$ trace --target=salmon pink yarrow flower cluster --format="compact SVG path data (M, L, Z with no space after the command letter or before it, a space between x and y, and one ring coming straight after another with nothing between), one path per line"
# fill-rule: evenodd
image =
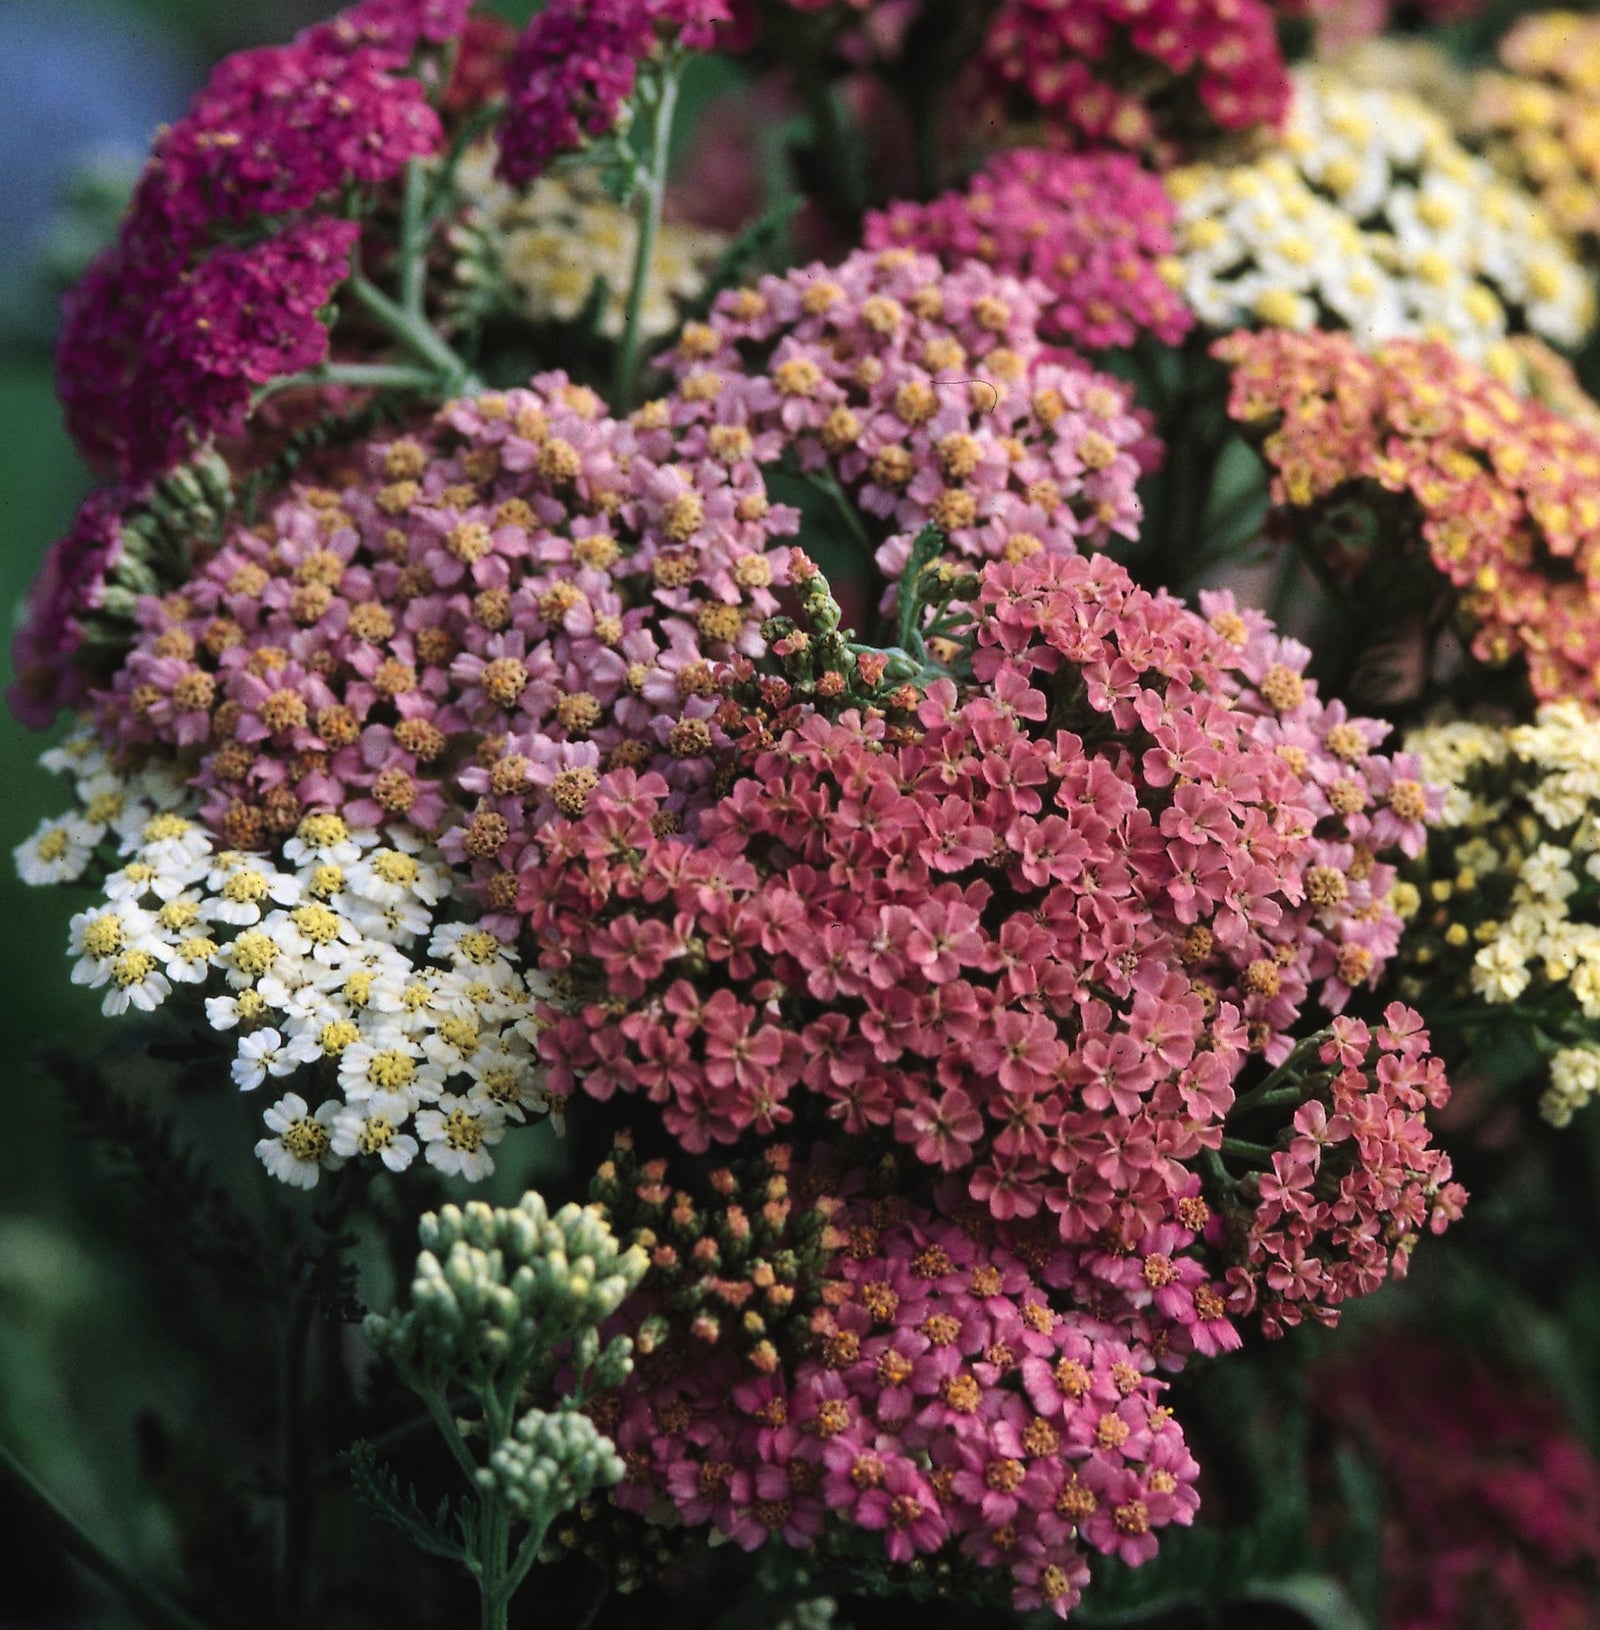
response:
M1136 448L1144 433L1124 385L1065 353L1047 351L1038 337L1039 305L1031 288L973 261L947 273L933 257L891 249L856 252L838 266L805 268L719 297L708 324L689 324L666 362L678 380L669 406L685 458L717 458L735 469L771 466L791 454L803 471L835 479L873 530L877 566L891 587L904 569L917 534L930 523L944 533L951 557L1019 559L1038 549L1061 553L1137 534Z
M996 90L1016 103L1023 117L1042 117L1054 145L1108 146L1170 153L1214 132L1278 126L1287 110L1291 88L1278 44L1273 9L1261 0L1004 0L986 35L978 68Z
M563 809L574 813L605 768L659 764L674 790L666 804L675 811L708 790L718 742L714 666L740 649L754 655L786 562L769 544L795 517L768 502L758 480L712 463L658 463L640 450L636 429L607 415L594 393L552 373L525 389L467 399L444 409L430 431L369 447L365 467L345 488L294 490L258 531L237 525L179 593L142 602L140 636L102 703L102 730L119 748L179 756L204 800L204 818L231 848L254 849L290 832L309 811L341 812L355 825L436 832L446 856L481 883L494 923L511 933L512 871L532 829Z
M904 200L867 217L863 240L869 249L905 247L936 256L950 269L974 258L1009 276L1037 279L1050 293L1040 315L1041 336L1052 343L1088 348L1127 347L1146 331L1167 344L1179 343L1194 320L1163 274L1163 262L1173 254L1175 209L1160 181L1125 154L1101 152L1078 154L1022 149L1000 154L961 192L950 192L924 205Z
M1523 658L1534 693L1539 699L1600 699L1600 498L1600 439L1591 428L1524 399L1438 343L1396 339L1367 356L1344 334L1236 333L1217 344L1214 352L1234 369L1228 412L1258 440L1272 472L1272 496L1286 524L1315 526L1330 497L1349 497L1381 510L1376 534L1383 557L1423 552L1454 590L1471 625L1473 655L1495 665ZM1330 557L1335 574L1353 579L1374 562L1372 550Z
M970 693L942 680L930 687L910 740L896 747L872 719L813 717L758 757L725 798L702 813L695 843L655 835L664 780L626 772L600 781L582 818L540 832L518 894L547 971L572 981L573 1002L548 1007L541 1046L554 1092L648 1097L672 1138L693 1153L820 1113L850 1135L889 1136L933 1172L960 1173L969 1196L999 1223L1048 1215L1062 1244L1114 1241L1129 1259L1159 1255L1179 1352L1210 1343L1225 1300L1175 1266L1205 1227L1195 1161L1219 1148L1239 1069L1252 1052L1285 1061L1313 987L1331 1009L1376 977L1393 946L1392 913L1368 896L1376 848L1419 849L1430 798L1407 769L1372 752L1366 721L1330 721L1319 746L1313 693L1301 676L1233 618L1244 653L1179 603L1142 592L1108 558L1046 557L985 572ZM1245 1248L1234 1305L1301 1297L1302 1286L1265 1281ZM1331 738L1350 756L1337 794L1329 797L1309 774ZM1443 1160L1416 1169L1407 1204L1448 1179ZM1333 1249L1380 1218L1340 1215ZM1329 1315L1347 1287L1330 1272L1320 1305Z
M641 1512L664 1497L688 1526L711 1526L749 1549L775 1538L807 1550L829 1529L879 1534L885 1559L904 1564L953 1548L979 1566L1010 1574L1014 1606L1069 1615L1089 1577L1088 1554L1111 1554L1134 1566L1155 1555L1160 1528L1193 1520L1198 1469L1152 1375L1153 1359L1096 1317L1058 1308L1029 1263L980 1226L969 1229L901 1201L861 1199L836 1215L834 1234L841 1246L822 1280L823 1303L792 1363L761 1371L721 1354L709 1364L678 1340L641 1359L632 1382L599 1402L598 1416L629 1467L615 1504Z

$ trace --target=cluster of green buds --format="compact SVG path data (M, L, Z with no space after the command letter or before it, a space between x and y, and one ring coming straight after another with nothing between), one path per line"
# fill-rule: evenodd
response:
M478 1202L425 1214L418 1231L422 1245L411 1290L411 1307L401 1314L368 1316L365 1332L374 1348L402 1369L439 1388L457 1384L475 1392L516 1379L520 1385L547 1378L562 1359L576 1368L626 1369L626 1344L614 1342L601 1353L597 1331L644 1276L646 1257L638 1248L622 1249L597 1210L569 1204L551 1216L541 1196L530 1191L515 1208L494 1208Z
M117 524L121 547L107 566L97 605L80 616L84 632L83 658L91 662L119 659L134 641L137 607L144 596L165 594L190 580L194 564L219 543L235 502L231 473L223 458L208 447L166 476L119 516Z
M775 1370L790 1331L804 1331L821 1296L826 1264L841 1242L831 1221L838 1202L796 1179L789 1147L773 1144L754 1157L714 1169L703 1179L706 1191L698 1199L685 1188L669 1184L666 1160L639 1161L627 1134L621 1134L590 1188L617 1230L648 1255L649 1267L639 1297L649 1311L634 1335L641 1361L671 1350L673 1358L688 1358L697 1347L736 1347L760 1373Z
M516 1207L448 1206L424 1216L409 1308L366 1319L367 1339L426 1405L477 1500L477 1511L460 1519L460 1541L439 1530L423 1537L430 1550L458 1559L478 1581L488 1623L503 1624L506 1605L543 1549L550 1526L562 1513L619 1481L624 1470L612 1444L583 1412L596 1393L619 1386L631 1368L631 1342L620 1334L603 1341L601 1331L644 1277L649 1261L641 1247L622 1247L597 1208L568 1204L552 1215L539 1194L529 1192ZM370 1504L416 1538L419 1515L393 1498L393 1483L373 1474L371 1450L352 1461ZM514 1556L509 1545L514 1521L525 1528Z
M613 1445L586 1416L569 1403L554 1412L530 1409L517 1422L511 1437L492 1452L488 1466L479 1472L479 1486L496 1488L514 1513L530 1524L540 1524L588 1499L598 1489L612 1487L622 1480L625 1468Z
M930 683L959 672L971 620L962 608L980 592L977 573L939 559L947 540L932 526L919 535L909 561L896 614L896 645L881 648L860 642L843 623L843 611L826 576L800 547L790 551L789 580L799 597L799 617L773 616L760 629L768 651L759 664L741 656L730 663L719 724L732 736L763 745L806 710L834 714L853 708L904 720L915 711Z

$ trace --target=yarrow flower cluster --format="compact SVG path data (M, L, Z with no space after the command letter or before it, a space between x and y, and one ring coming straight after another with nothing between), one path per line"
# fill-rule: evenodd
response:
M1480 74L1466 124L1500 167L1537 197L1561 231L1592 246L1600 237L1600 21L1584 13L1556 10L1520 18L1498 43L1497 52L1506 72Z
M73 779L77 811L44 824L16 853L20 874L30 883L78 881L106 854L101 900L70 920L74 982L105 990L104 1012L154 1011L182 986L203 1003L212 1030L238 1035L231 1078L245 1092L290 1079L338 1087L314 1112L298 1090L272 1105L257 1153L274 1176L297 1187L314 1187L321 1173L357 1156L377 1157L392 1171L404 1170L422 1149L438 1169L476 1181L494 1170L490 1151L510 1122L547 1110L530 1009L549 987L496 938L463 917L455 878L437 850L419 840L351 827L335 813L308 815L284 846L282 862L221 848L195 817L195 797L162 765L121 777L93 737L80 732L44 760Z
M726 0L552 0L533 20L519 42L506 73L510 92L505 122L500 133L498 173L509 184L524 185L539 177L556 157L609 134L635 88L641 64L659 52L665 40L679 41L686 49L704 49L712 43L716 24L730 20Z
M1495 363L1497 373L1515 376L1515 356L1503 345L1509 332L1523 327L1561 346L1577 345L1594 325L1595 297L1591 281L1537 203L1459 147L1443 119L1412 97L1350 87L1324 71L1300 71L1282 147L1244 164L1199 166L1170 172L1165 181L1178 209L1182 294L1202 321L1215 329L1258 324L1295 329L1348 328L1366 348L1405 335L1445 340L1464 358Z
M1375 978L1398 936L1384 851L1418 852L1433 797L1400 761L1373 751L1384 728L1323 708L1295 665L1306 655L1218 603L1218 631L1176 603L1139 592L1107 558L1051 557L988 569L980 598L973 694L936 681L903 745L891 745L880 720L814 717L761 753L723 801L702 813L695 843L654 835L665 782L625 770L600 781L581 819L544 830L518 895L548 972L570 982L574 999L543 1006L540 1045L555 1093L648 1098L674 1142L692 1152L775 1131L819 1111L846 1133L892 1138L933 1173L959 1172L970 1197L998 1223L1046 1215L1063 1245L1110 1239L1129 1259L1159 1254L1161 1285L1176 1284L1174 1351L1213 1350L1225 1309L1260 1303L1274 1327L1313 1307L1328 1317L1353 1283L1369 1284L1415 1227L1452 1214L1449 1168L1410 1113L1403 1139L1360 1139L1349 1149L1365 1178L1352 1184L1335 1251L1304 1229L1292 1246L1302 1272L1280 1277L1246 1246L1228 1265L1228 1298L1176 1267L1205 1228L1195 1161L1218 1148L1238 1069L1252 1052L1283 1063L1312 992L1332 1010ZM1405 1042L1401 1099L1446 1090L1415 1040ZM1347 1246L1362 1258L1349 1277L1338 1259ZM1352 1040L1342 1062L1357 1067L1366 1049Z
M359 228L334 212L349 188L381 189L412 160L438 151L444 131L421 80L401 72L419 43L460 27L468 0L455 0L417 21L412 7L360 5L346 19L309 30L291 45L242 53L224 61L183 119L163 131L117 238L67 299L57 372L70 431L85 455L131 482L161 475L209 438L240 431L256 387L325 359L330 341L319 313L347 275ZM239 243L241 229L259 233Z
M1019 148L995 157L962 192L950 192L928 203L899 202L866 218L863 243L872 250L902 247L937 256L952 271L965 260L980 260L1004 276L1038 280L1050 293L1040 312L1040 335L1049 342L1085 348L1128 347L1144 332L1175 345L1193 324L1188 311L1168 280L1175 210L1160 182L1128 155L1110 152L1071 154Z
M953 559L1019 559L1034 551L1062 552L1136 534L1138 515L1136 446L1144 434L1123 385L1066 354L1047 352L1038 338L1038 303L1028 287L972 261L947 274L932 257L894 249L856 252L836 267L813 266L720 296L708 324L690 324L666 360L678 380L668 408L683 458L721 461L737 472L794 460L800 471L831 477L874 529L877 567L893 588L922 529L931 524L944 533Z
M349 487L295 489L257 531L237 525L180 592L142 602L140 637L101 704L104 737L125 751L178 754L203 797L204 819L227 847L253 850L290 835L308 812L341 811L353 826L436 837L443 855L476 883L489 929L514 938L515 868L533 830L558 810L580 811L587 790L606 766L660 764L680 811L709 788L719 734L714 666L741 649L755 650L787 557L770 546L795 518L768 501L754 468L711 461L656 461L640 445L660 416L648 411L633 425L610 418L593 392L547 374L525 389L462 400L443 411L429 430L370 447Z
M577 323L604 287L596 315L597 332L615 340L623 334L639 229L636 217L613 202L596 182L577 173L539 178L527 191L516 192L492 178L490 150L480 148L462 165L457 178L466 212L452 239L462 255L455 271L467 303L485 298L485 283L502 289L516 313L534 323ZM663 222L652 255L646 301L636 317L641 333L655 341L678 328L684 309L703 294L709 274L728 245L723 235L671 220Z
M1272 472L1271 492L1285 525L1299 529L1337 577L1356 579L1378 559L1425 557L1459 594L1476 658L1498 666L1520 657L1538 699L1600 698L1600 626L1594 617L1600 578L1600 505L1593 488L1600 471L1600 443L1593 428L1531 403L1438 344L1398 339L1368 355L1345 334L1265 332L1229 336L1214 351L1234 369L1228 412L1259 444ZM1333 498L1373 513L1368 542L1350 544L1348 523L1328 507Z
M1057 1310L1057 1252L1011 1250L975 1216L961 1224L898 1199L860 1198L836 1212L829 1236L835 1254L818 1279L822 1305L785 1345L784 1362L756 1366L727 1352L708 1356L692 1336L668 1339L642 1355L628 1385L595 1401L595 1418L616 1443L627 1471L613 1498L621 1509L644 1512L665 1499L688 1526L713 1527L747 1549L777 1539L796 1549L851 1553L866 1543L893 1565L941 1558L1010 1574L1013 1605L1069 1614L1088 1578L1088 1554L1099 1551L1136 1564L1154 1555L1160 1528L1193 1521L1198 1468L1152 1374L1151 1353L1129 1345L1106 1317ZM860 1179L829 1171L829 1191L860 1186ZM651 1307L653 1273L646 1276L637 1306ZM797 1186L818 1174L797 1172Z
M1419 755L1429 778L1449 788L1441 822L1431 836L1424 863L1408 872L1404 904L1416 919L1404 950L1413 983L1455 1007L1475 1003L1487 1019L1495 1009L1534 1038L1548 1067L1548 1083L1539 1105L1545 1119L1561 1127L1600 1090L1600 827L1600 725L1579 705L1566 701L1542 707L1530 725L1506 726L1462 721L1426 727L1409 735L1406 746Z
M1053 143L1064 146L1110 146L1169 154L1214 133L1280 124L1289 100L1289 81L1278 45L1272 8L1261 0L1026 0L1004 0L988 31L978 61L979 73L1025 117L1040 117Z
M1472 1622L1576 1629L1591 1622L1600 1581L1600 1464L1545 1386L1502 1363L1450 1348L1409 1331L1365 1343L1351 1359L1318 1374L1318 1396L1344 1441L1358 1443L1386 1494L1382 1558L1384 1623L1401 1630L1450 1630Z

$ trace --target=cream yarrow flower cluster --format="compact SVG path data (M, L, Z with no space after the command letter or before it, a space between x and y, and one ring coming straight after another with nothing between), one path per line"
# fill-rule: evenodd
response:
M598 298L598 332L614 340L623 334L638 242L636 217L611 199L592 177L577 171L541 177L525 190L513 190L493 177L493 151L484 148L470 155L456 177L468 210L454 238L463 255L457 270L469 301L488 283L498 283L509 295L519 315L531 321L572 323ZM669 219L660 223L638 327L646 339L661 339L677 329L685 308L699 296L728 241L722 234Z
M1545 705L1532 724L1514 727L1470 722L1451 722L1413 732L1405 746L1419 755L1426 778L1449 788L1442 819L1414 876L1398 885L1396 905L1414 921L1402 951L1413 987L1473 1008L1525 1029L1549 1062L1549 1085L1539 1105L1547 1121L1563 1126L1600 1085L1600 724L1574 702Z
M494 935L456 916L468 910L454 875L434 846L397 828L383 834L352 828L336 813L308 814L275 857L226 849L197 818L194 793L157 765L124 777L87 733L44 756L46 765L70 776L78 811L45 823L16 853L20 873L32 883L79 880L99 861L101 899L70 919L73 982L104 990L104 1012L154 1011L184 985L202 999L210 1028L238 1036L230 1073L240 1090L320 1081L338 1089L313 1109L298 1090L272 1105L256 1152L273 1175L294 1186L313 1187L321 1171L365 1155L401 1171L422 1151L437 1169L475 1181L493 1171L492 1149L510 1122L550 1108L535 1052L534 1003L549 987Z
M1348 328L1367 345L1406 335L1436 338L1514 378L1520 373L1506 337L1526 329L1561 347L1578 345L1594 324L1594 287L1535 200L1498 178L1490 166L1462 149L1442 120L1411 96L1349 86L1325 71L1301 70L1282 146L1250 164L1195 166L1170 173L1167 184L1179 211L1178 286L1202 322L1214 327Z

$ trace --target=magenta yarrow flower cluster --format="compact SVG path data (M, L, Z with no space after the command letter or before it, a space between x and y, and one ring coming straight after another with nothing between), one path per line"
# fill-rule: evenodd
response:
M630 1382L595 1411L628 1467L614 1503L642 1514L666 1500L688 1527L713 1527L749 1550L776 1539L798 1549L829 1546L854 1531L876 1537L889 1564L909 1564L942 1552L1011 1577L1013 1606L1069 1614L1089 1578L1088 1554L1099 1552L1136 1565L1155 1555L1160 1528L1193 1521L1199 1470L1151 1372L1155 1361L1103 1318L1062 1311L1027 1258L1001 1244L976 1216L959 1223L897 1199L859 1199L835 1215L836 1253L796 1361L759 1370L724 1351L705 1357L690 1338L641 1357Z
M659 52L665 42L673 40L694 51L711 46L717 24L731 20L726 0L553 0L529 23L508 69L509 99L500 139L499 176L513 185L527 184L543 173L557 156L610 133L635 89L640 65Z
M719 297L708 324L690 324L666 362L678 379L670 410L685 458L734 457L765 468L791 455L803 471L832 478L876 530L876 564L891 585L901 575L917 534L930 523L946 535L949 557L982 560L1097 546L1113 535L1137 535L1136 448L1144 435L1125 386L1070 355L1046 350L1038 337L1039 303L1028 287L971 261L948 273L930 256L892 249L856 252L836 267L807 267Z
M87 697L91 677L75 660L84 643L86 620L103 604L109 579L122 561L124 550L119 515L124 503L120 492L104 491L92 495L81 508L68 532L51 546L27 593L22 620L11 646L15 677L5 696L11 710L29 729L47 729L60 709L79 706Z
M542 1012L552 1092L648 1098L675 1142L692 1153L816 1120L905 1146L930 1173L954 1173L997 1224L1048 1216L1065 1246L1105 1242L1181 1307L1171 1351L1213 1350L1236 1339L1224 1314L1259 1305L1269 1327L1298 1319L1301 1303L1328 1319L1374 1266L1347 1264L1351 1230L1380 1239L1385 1260L1404 1251L1413 1219L1449 1213L1447 1160L1402 1138L1404 1209L1374 1212L1384 1185L1355 1183L1338 1209L1309 1213L1333 1232L1295 1242L1323 1271L1282 1281L1267 1274L1282 1253L1236 1221L1231 1240L1209 1228L1198 1172L1220 1148L1238 1071L1251 1054L1286 1061L1308 1002L1335 1009L1378 976L1397 930L1377 852L1421 845L1429 797L1401 761L1371 751L1365 722L1329 722L1286 646L1256 649L1236 613L1219 632L1175 601L1141 592L1109 558L1041 557L987 568L978 605L972 689L934 682L903 745L890 744L881 718L814 716L760 754L724 799L701 813L694 842L657 835L667 781L626 771L595 786L582 817L538 832L518 895L546 971L572 980L575 1000ZM1345 751L1337 797L1325 796L1310 772L1319 727ZM1249 1216L1254 1177L1214 1194ZM1343 1154L1361 1166L1394 1153L1357 1138Z
M869 249L902 247L937 256L947 268L978 259L1005 276L1037 280L1049 292L1040 314L1041 337L1055 344L1092 348L1131 346L1142 332L1177 345L1192 326L1193 317L1162 273L1162 260L1173 254L1175 209L1161 181L1126 154L1103 152L1073 154L1020 148L997 156L966 187L923 204L904 200L867 216L863 240Z
M182 120L161 133L117 239L67 299L57 372L69 430L87 457L132 482L160 474L184 459L195 445L242 428L255 388L284 373L313 365L327 356L329 338L317 312L347 274L357 231L339 217L349 188L375 189L393 180L409 160L437 152L444 132L420 79L400 73L418 46L460 30L468 0L419 8L385 0L308 31L292 44L237 54L221 64Z
M1111 146L1162 153L1181 149L1209 133L1280 125L1288 109L1291 86L1278 44L1273 9L1263 0L1005 0L984 41L979 64L982 76L1026 118L1040 118L1051 143L1066 146Z
M440 832L443 851L478 883L489 926L514 938L515 870L534 830L562 810L577 812L601 772L616 765L657 766L666 777L663 822L708 794L719 746L715 667L740 650L754 655L787 561L772 540L795 525L794 513L770 504L756 475L712 461L660 464L641 448L641 429L608 416L594 393L552 373L519 390L467 399L447 407L428 430L368 449L364 474L346 489L296 488L255 531L238 524L180 592L142 602L139 639L100 705L101 734L122 751L175 753L203 798L203 817L233 848L255 849L293 831L307 812L339 812L353 825Z

